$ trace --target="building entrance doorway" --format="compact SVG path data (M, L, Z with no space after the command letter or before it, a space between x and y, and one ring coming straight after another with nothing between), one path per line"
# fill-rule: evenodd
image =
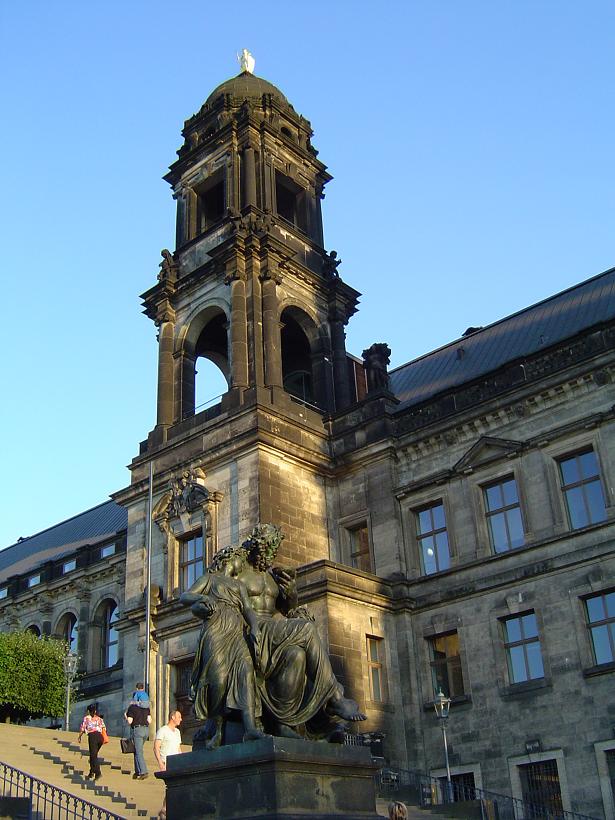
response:
M520 765L519 769L523 800L526 804L526 817L543 817L549 815L561 815L563 810L558 768L555 758L543 761Z

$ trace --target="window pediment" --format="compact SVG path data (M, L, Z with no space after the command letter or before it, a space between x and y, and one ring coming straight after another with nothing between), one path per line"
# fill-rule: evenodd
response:
M516 455L523 448L523 443L515 440L509 440L495 437L483 436L476 442L454 466L453 470L458 473L468 472L484 465L498 460Z

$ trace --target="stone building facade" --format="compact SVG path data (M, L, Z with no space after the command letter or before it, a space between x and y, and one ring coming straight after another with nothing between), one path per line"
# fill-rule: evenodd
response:
M442 742L432 703L439 689L453 699L448 726L452 775L457 782L525 798L548 782L554 787L553 811L572 809L597 817L614 817L615 744L613 688L615 668L615 388L615 268L486 328L470 328L460 339L388 373L387 345L375 343L359 360L346 352L344 328L356 309L359 294L339 277L337 255L324 249L320 203L329 176L311 143L311 126L272 84L245 72L219 86L183 128L184 142L167 176L177 203L177 249L164 252L157 283L143 295L144 309L159 329L158 420L131 464L131 484L112 496L125 518L116 532L117 554L106 562L85 564L71 584L51 575L38 595L10 580L0 611L3 625L27 627L39 599L48 608L47 631L55 631L64 606L89 625L78 637L81 657L101 659L99 601L117 601L118 662L101 671L83 659L85 677L115 720L144 671L146 556L150 472L153 477L151 577L151 650L147 672L158 725L174 703L188 710L187 682L199 624L177 600L219 547L241 541L258 521L274 521L286 532L279 561L297 567L301 596L315 614L339 679L369 715L361 731L384 733L384 753L390 764L444 776ZM229 384L220 404L198 412L195 399L195 368L200 357L217 364Z

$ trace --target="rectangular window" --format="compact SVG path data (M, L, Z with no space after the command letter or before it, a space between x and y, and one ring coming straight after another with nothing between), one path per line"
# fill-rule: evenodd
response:
M71 559L71 560L64 562L62 566L62 574L68 573L76 569L76 559Z
M519 770L523 800L526 805L522 811L524 817L561 817L563 813L562 801L557 763L555 759L519 765Z
M7 598L8 594L8 587L1 587L0 590L0 599L2 599Z
M42 575L38 574L29 577L27 583L29 588L33 587L40 584L41 582L41 576Z
M116 544L108 544L110 545L103 546L100 551L100 557L103 558L111 556L115 554L116 548Z
M370 692L371 700L377 702L382 702L384 699L383 657L384 651L384 642L382 638L367 636L367 649L368 665L370 685Z
M208 230L223 219L225 212L225 179L217 176L214 180L209 181L198 193L198 216L199 232L202 233Z
M307 192L292 180L284 175L276 171L275 177L276 195L276 210L278 215L288 222L292 224L304 233L307 233Z
M417 526L417 537L421 558L423 574L431 574L450 568L450 555L444 508L441 500L416 512Z
M367 524L363 524L348 531L350 540L350 563L352 567L368 572L372 572L372 565L369 538L369 533Z
M180 543L180 570L181 588L184 592L189 589L199 577L203 575L204 569L204 563L203 540L202 534L198 533Z
M604 521L606 517L605 501L602 488L597 459L592 449L559 460L559 470L571 528L576 529Z
M492 484L483 489L490 539L492 548L495 553L501 553L524 545L523 525L515 478L510 477Z
M585 600L586 611L594 659L596 664L610 663L615 661L615 591L591 596Z
M510 682L514 684L544 677L544 671L541 652L541 648L535 613L531 612L523 615L508 618L504 621L505 645L506 650Z
M440 635L429 639L431 658L431 665L434 696L440 691L450 698L465 694L459 647L459 637L457 631L446 635Z

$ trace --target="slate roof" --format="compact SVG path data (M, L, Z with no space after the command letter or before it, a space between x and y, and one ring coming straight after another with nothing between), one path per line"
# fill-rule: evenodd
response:
M615 267L588 280L433 351L390 372L390 389L401 402L398 410L414 405L473 380L510 362L530 356L592 327L615 319Z
M112 501L108 501L14 544L0 551L0 580L16 574L22 574L49 560L56 559L85 545L109 538L127 528L127 511Z

